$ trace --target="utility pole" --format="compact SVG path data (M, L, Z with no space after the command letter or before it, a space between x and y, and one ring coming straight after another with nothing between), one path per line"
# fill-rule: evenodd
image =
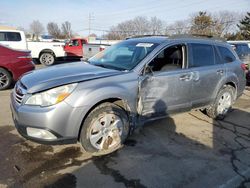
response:
M93 13L89 13L89 15L88 19L89 25L88 29L89 31L89 36L91 33L91 21L95 20L94 19Z

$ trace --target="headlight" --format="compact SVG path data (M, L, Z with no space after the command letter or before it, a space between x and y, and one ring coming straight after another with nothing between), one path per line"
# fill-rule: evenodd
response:
M31 96L25 103L25 104L30 105L34 105L46 107L44 106L50 106L59 103L64 100L64 99L70 95L77 85L76 83L72 84L62 86L48 90L44 92L38 93Z

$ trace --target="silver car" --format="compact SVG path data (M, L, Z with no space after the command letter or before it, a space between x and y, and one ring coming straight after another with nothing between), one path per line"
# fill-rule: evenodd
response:
M120 148L130 132L147 121L165 117L172 113L188 111L194 108L204 109L209 117L223 119L236 99L242 94L246 84L244 68L238 57L228 44L221 41L191 37L169 38L152 36L127 39L97 54L86 62L73 63L55 66L31 72L22 77L17 83L11 95L11 107L16 128L23 137L40 143L55 144L80 142L85 150L95 155L102 155L110 153Z

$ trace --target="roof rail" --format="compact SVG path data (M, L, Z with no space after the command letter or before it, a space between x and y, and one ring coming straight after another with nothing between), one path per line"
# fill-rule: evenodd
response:
M126 41L127 39L136 38L149 37L169 37L169 35L135 35L127 37L126 36Z
M193 34L182 34L178 35L172 35L168 37L171 39L187 38L202 39L210 39L214 40L221 41L225 42L227 40L225 39L220 37L212 36L214 35L209 35Z

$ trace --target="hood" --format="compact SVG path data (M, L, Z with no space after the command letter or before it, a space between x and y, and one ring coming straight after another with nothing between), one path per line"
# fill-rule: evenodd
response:
M123 72L115 70L108 69L96 66L81 62L76 62L78 63L69 63L61 65L58 65L46 68L33 71L26 74L20 79L22 85L26 87L28 93L33 93L49 89L55 87L67 84L85 81L100 78L116 75L124 73Z

